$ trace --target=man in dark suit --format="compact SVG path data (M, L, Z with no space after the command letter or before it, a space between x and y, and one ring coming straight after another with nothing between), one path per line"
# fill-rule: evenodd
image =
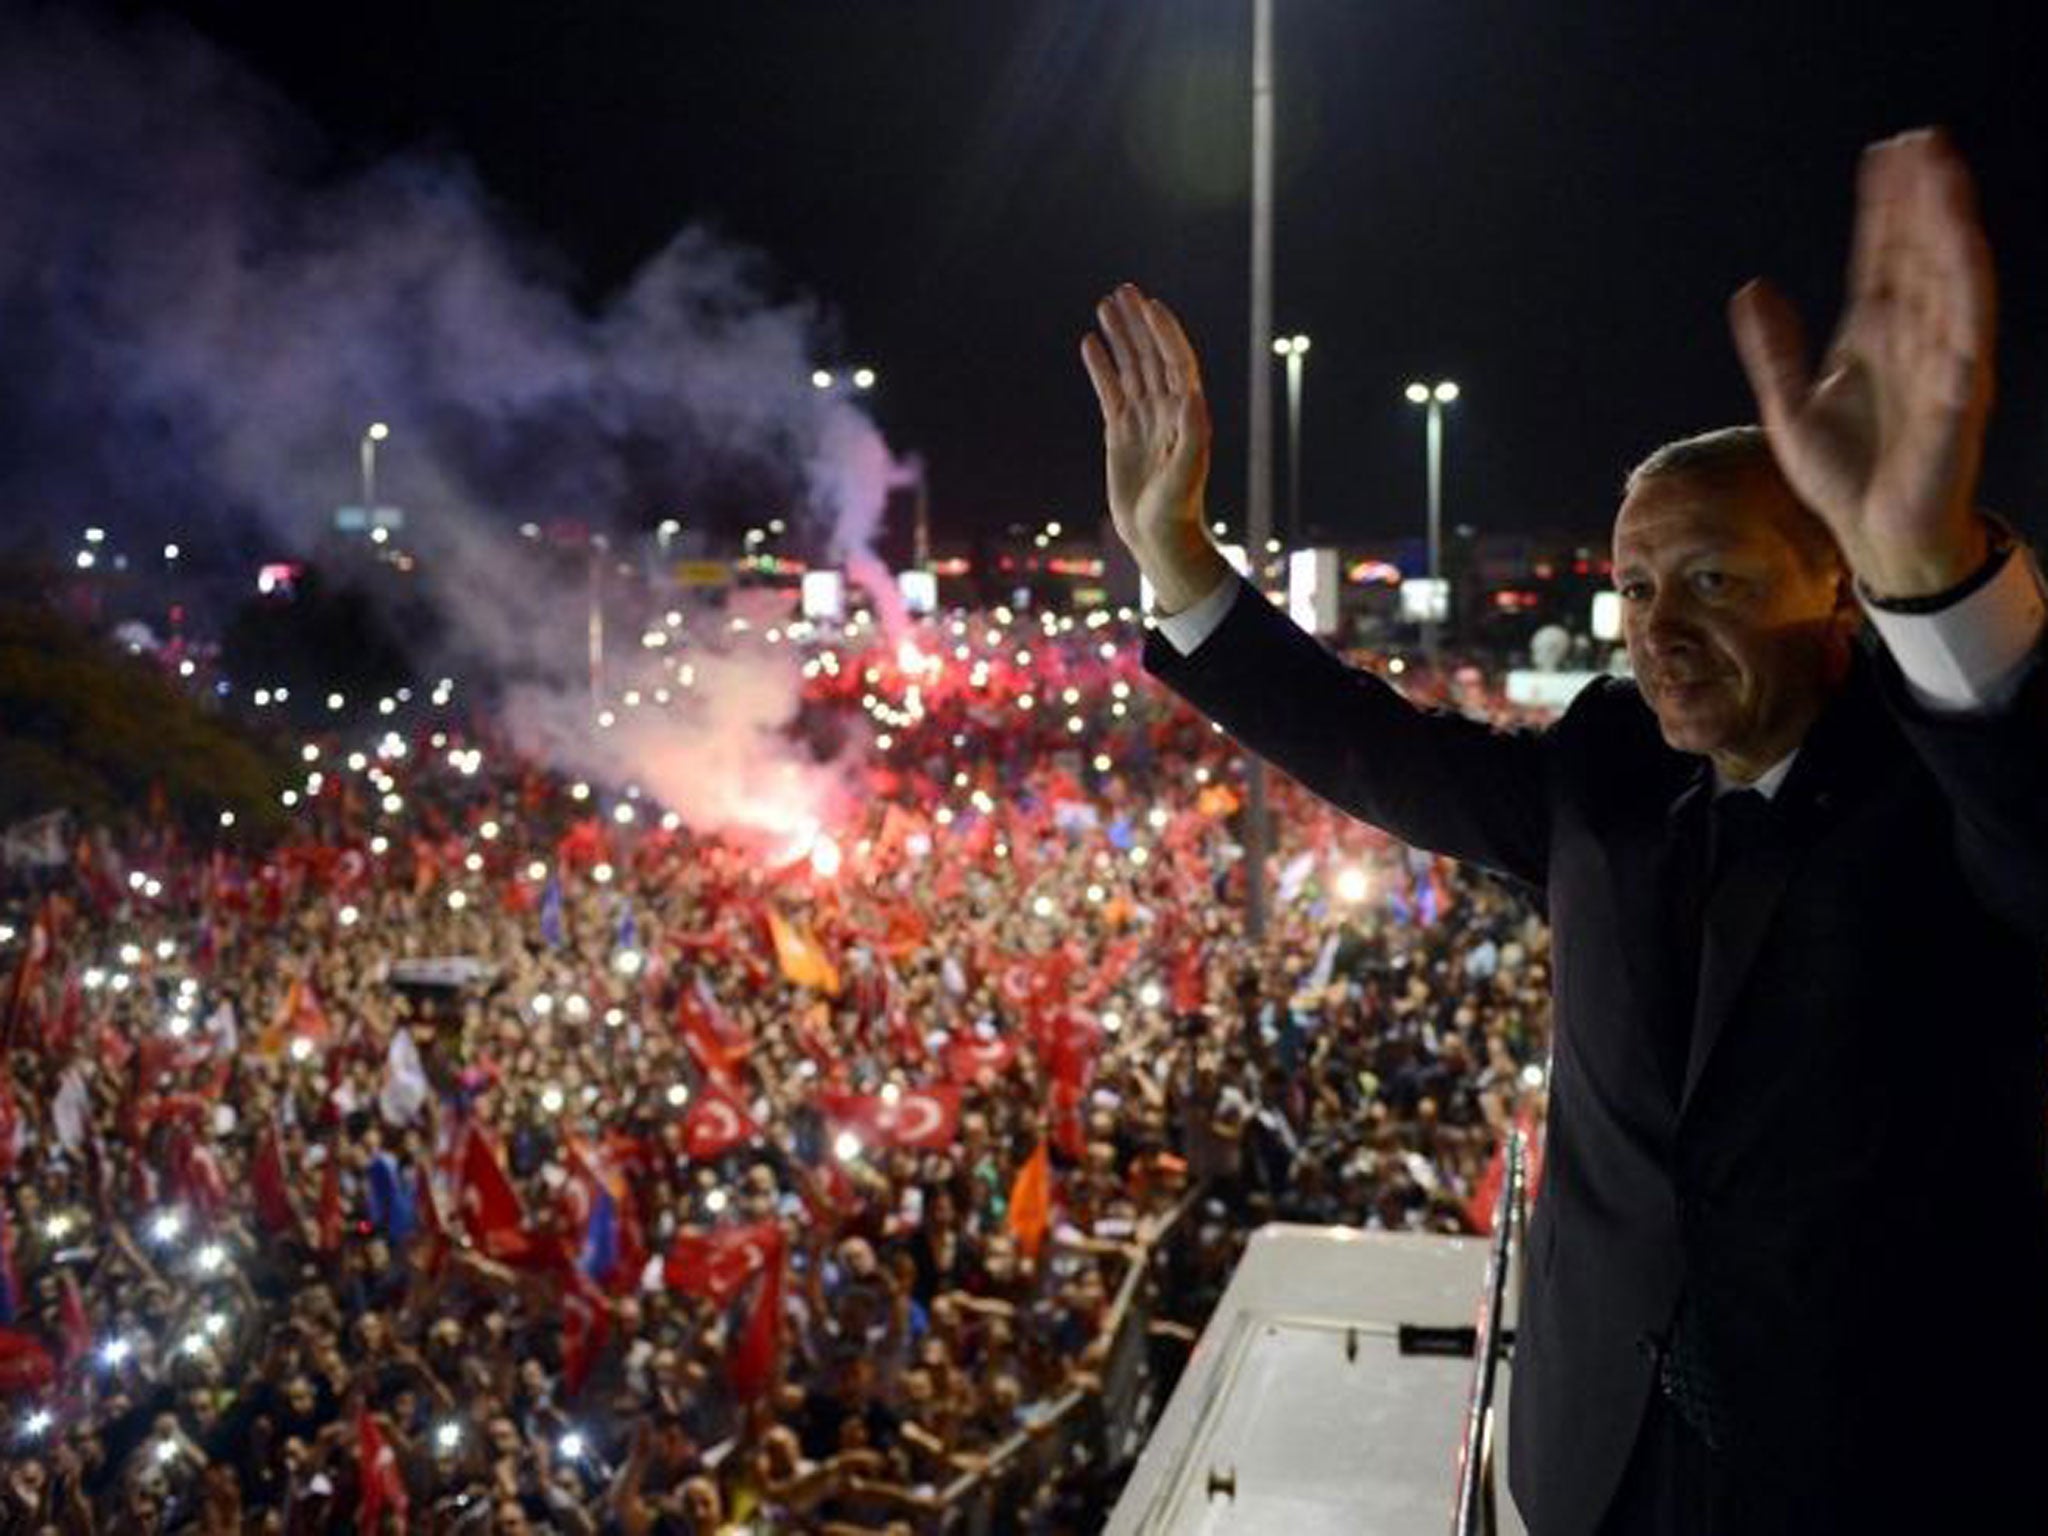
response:
M1966 168L1937 133L1875 145L1863 164L1847 307L1820 374L1810 375L1790 307L1760 283L1737 294L1730 317L1764 422L1667 446L1631 475L1613 533L1615 573L1635 680L1595 683L1546 731L1513 734L1408 704L1372 675L1345 667L1233 575L1203 533L1209 430L1195 355L1169 311L1128 287L1105 299L1083 357L1103 407L1111 513L1159 596L1146 666L1246 744L1337 805L1416 844L1483 863L1544 894L1553 928L1554 1038L1546 1170L1530 1233L1512 1400L1510 1485L1535 1534L1962 1530L1990 1512L2042 1513L2029 1462L2048 1425L2048 688L2039 569L1973 501L1990 391L1992 280Z

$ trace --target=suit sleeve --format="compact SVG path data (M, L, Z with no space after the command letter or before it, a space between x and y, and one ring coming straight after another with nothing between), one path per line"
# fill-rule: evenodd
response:
M1956 852L1974 892L1989 912L2037 943L2048 944L2048 637L2036 642L2002 708L1964 713L1940 712L1917 702L1893 658L1885 654L1879 669L1888 704L1918 755L1941 786L1955 812Z
M1538 733L1501 731L1449 711L1419 709L1374 675L1348 666L1281 614L1248 583L1240 583L1237 595L1215 630L1185 656L1156 631L1148 636L1143 660L1147 670L1241 743L1338 808L1414 845L1480 864L1542 889L1547 873L1550 819L1545 738Z

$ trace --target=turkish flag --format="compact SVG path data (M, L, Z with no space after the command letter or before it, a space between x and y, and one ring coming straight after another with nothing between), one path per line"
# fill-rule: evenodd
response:
M828 1153L801 1186L800 1193L814 1225L833 1231L847 1218L861 1210L862 1196L840 1162Z
M1067 1158L1078 1162L1085 1156L1086 1143L1082 1093L1078 1087L1056 1078L1050 1084L1048 1108L1052 1141Z
M1493 1153L1461 1209L1470 1231L1476 1235L1487 1236L1493 1232L1495 1210L1505 1178L1505 1142L1496 1142Z
M507 1259L526 1252L525 1217L522 1203L485 1132L473 1123L464 1132L456 1170L457 1199L461 1222L473 1241L491 1258Z
M402 1531L409 1511L409 1497L395 1450L386 1440L367 1408L358 1408L355 1419L355 1425L360 1472L360 1489L358 1501L358 1529L362 1536L378 1536L386 1511L395 1515Z
M0 1393L32 1392L50 1386L56 1378L56 1365L49 1352L34 1335L9 1327L0 1327Z
M901 960L915 953L928 943L930 934L929 924L923 913L912 903L904 901L893 904L885 911L883 928L880 938L880 948L892 959Z
M562 1298L562 1370L565 1395L572 1400L581 1392L609 1337L610 1329L609 1309L601 1290L576 1273L565 1286Z
M1018 1047L1012 1038L1001 1036L986 1040L966 1033L956 1033L948 1038L941 1054L947 1075L955 1083L978 1086L1001 1075L1015 1062Z
M690 1105L683 1122L684 1145L688 1157L700 1161L711 1160L762 1135L762 1129L734 1095L714 1083L706 1083Z
M1078 1094L1086 1089L1102 1045L1102 1028L1095 1020L1076 1013L1064 1011L1039 1021L1034 1040L1050 1078Z
M1084 1007L1095 1008L1109 992L1121 982L1137 956L1140 947L1138 939L1132 938L1117 941L1108 946L1094 969L1094 977L1080 995L1079 1000Z
M11 1047L20 1021L31 995L40 985L45 965L52 948L49 925L40 913L31 923L28 935L17 961L7 1002L4 1026L6 1043Z
M182 1127L173 1137L169 1157L173 1173L173 1189L208 1222L217 1220L229 1204L229 1193L225 1173L211 1148Z
M1490 1159L1461 1208L1469 1229L1477 1235L1487 1236L1493 1233L1495 1212L1506 1175L1505 1138L1496 1142ZM1532 1105L1524 1105L1515 1117L1514 1132L1523 1136L1525 1198L1532 1201L1540 1184L1543 1165L1543 1136Z
M663 1274L668 1287L726 1306L736 1297L748 1278L767 1266L781 1252L783 1241L780 1227L772 1221L707 1230L684 1229L678 1233L664 1259Z
M732 1344L727 1360L728 1380L738 1401L753 1402L772 1390L778 1372L781 1316L783 1308L785 1262L778 1231L777 1249L765 1267L745 1319Z
M751 1052L753 1043L743 1027L733 1022L719 1006L700 975L681 989L677 1005L676 1024L685 1046L704 1071L717 1077L730 1077Z
M852 1133L868 1144L923 1150L950 1148L957 1136L961 1089L957 1086L930 1086L903 1090L894 1096L825 1092L818 1095L818 1105L829 1124Z

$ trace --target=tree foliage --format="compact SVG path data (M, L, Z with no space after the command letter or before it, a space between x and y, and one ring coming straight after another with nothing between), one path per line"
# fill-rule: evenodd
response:
M276 792L290 777L290 763L182 690L149 658L132 656L39 606L0 605L0 821L11 821L56 809L69 809L81 822L119 827L140 825L159 811L192 835L217 836L222 810L233 810L240 838L272 836L284 823Z

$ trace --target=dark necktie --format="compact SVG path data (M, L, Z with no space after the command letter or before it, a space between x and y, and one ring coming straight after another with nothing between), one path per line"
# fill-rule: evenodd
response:
M1676 902L1678 961L1675 972L1679 989L1667 1034L1665 1064L1674 1099L1682 1092L1698 993L1705 926L1715 893L1739 864L1772 834L1770 800L1756 790L1738 790L1718 795L1704 815L1696 812L1680 830L1679 889ZM1692 1291L1684 1290L1671 1326L1657 1351L1657 1386L1679 1417L1714 1451L1725 1445L1726 1431L1716 1376L1701 1336L1701 1323Z
M1675 892L1672 900L1674 960L1672 971L1674 989L1663 1053L1668 1085L1676 1097L1683 1082L1698 995L1705 929L1714 894L1729 872L1771 834L1770 800L1757 790L1737 790L1715 796L1707 806L1694 806L1679 828Z
M1712 810L1712 838L1707 889L1709 898L1731 867L1768 838L1771 824L1771 801L1760 791L1749 789L1724 793L1714 800Z

